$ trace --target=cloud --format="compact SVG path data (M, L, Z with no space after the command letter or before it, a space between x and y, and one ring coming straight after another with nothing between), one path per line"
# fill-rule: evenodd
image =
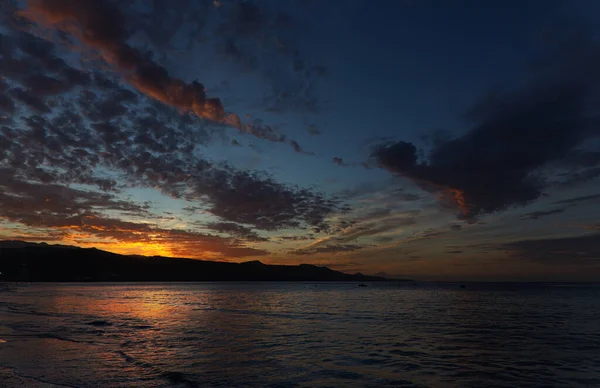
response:
M354 244L336 244L334 245L328 245L317 247L298 250L292 251L292 254L297 255L306 255L321 254L325 253L330 254L335 254L351 252L359 250L365 248L366 246Z
M266 140L282 142L281 136L275 136L270 127L251 123L243 123L237 114L227 114L219 98L207 98L205 86L196 80L188 83L169 74L166 68L160 65L149 56L129 44L131 18L108 0L84 1L73 3L69 0L32 0L27 3L27 8L21 11L19 15L46 28L70 34L100 55L102 59L117 70L132 87L150 97L175 108L184 113L190 113L202 118L226 125L235 127L242 132L249 133ZM255 15L246 11L240 11L236 19L241 18L246 26L249 19L242 15ZM46 90L56 90L59 86L46 79ZM240 3L236 9L257 8L249 3ZM303 152L296 141L289 142L297 152ZM235 28L240 29L236 23ZM250 17L253 21L255 16Z
M537 239L523 240L503 245L503 247L511 257L522 260L544 264L561 265L600 265L600 234L597 233L583 236L546 239Z
M63 93L71 89L72 85L64 80L60 80L56 78L49 76L40 74L36 74L31 76L24 80L24 84L28 89L30 93L37 95L49 96Z
M102 210L114 210L139 214L147 213L148 206L118 199L112 194L88 191L70 188L62 185L44 182L54 177L44 178L44 171L32 171L25 176L20 177L15 174L14 170L0 167L0 210L0 215L28 225L33 225L36 221L50 216L58 218L70 216L86 212L96 212ZM38 182L33 182L37 178Z
M552 204L559 205L565 205L576 204L580 202L591 201L593 200L600 199L600 194L592 194L594 195L589 195L576 197L557 201Z
M235 258L240 257L266 255L267 251L248 247L237 239L175 229L164 229L150 222L132 222L106 216L103 212L112 211L132 214L144 217L148 216L149 205L136 203L119 199L114 195L70 188L63 185L35 183L14 176L10 171L3 169L0 173L0 220L25 227L35 236L50 234L52 240L78 239L80 241L92 241L126 243L142 243L163 245L174 254L197 257L209 252ZM254 236L245 235L247 241L263 241L256 238L247 238ZM21 238L26 236L16 235L12 238ZM36 237L29 240L41 240Z
M51 113L50 107L39 98L35 95L31 94L20 88L14 88L8 92L16 99L27 106L34 111L38 113L47 114Z
M69 88L54 89L52 93L36 95L25 88L15 88L11 85L21 84L44 68L42 64L55 57L53 71L48 70L47 77L64 81L64 74L76 73L82 70L57 59L58 47L22 31L10 37L14 49L10 52L34 66L20 68L13 76L5 76L3 82L9 85L8 101L22 99L30 104L4 104L15 111L11 116L13 121L0 125L0 168L5 168L14 176L28 177L32 182L67 186L74 184L90 185L107 192L115 192L133 187L152 188L172 197L188 201L190 205L210 213L226 222L232 222L263 230L273 230L295 227L323 230L328 228L328 217L339 210L347 209L340 199L314 191L280 183L268 174L236 168L225 162L218 163L207 159L201 149L210 143L211 135L205 121L192 114L181 114L171 107L112 81L107 73L97 70L86 75L88 83L74 84Z
M223 121L225 117L224 109L219 99L207 98L204 86L196 81L188 83L169 75L167 70L150 59L145 57L136 49L126 42L129 37L125 15L109 2L101 0L90 2L86 1L74 3L68 0L30 0L27 9L20 14L44 26L70 33L88 46L98 51L106 61L121 71L128 82L138 90L164 103L175 107L185 112L191 112L198 116L217 121Z
M314 235L310 234L309 235L303 236L280 236L279 239L285 241L301 241L312 240L314 237Z
M310 135L314 136L321 135L321 131L318 130L315 124L309 124L308 126L307 124L306 130Z
M354 226L350 228L340 235L336 237L335 241L351 241L363 237L367 237L383 233L392 231L409 226L412 226L417 224L416 218L412 217L408 217L401 215L403 216L393 216L381 219L376 222L369 222Z
M531 84L515 92L488 96L479 101L469 113L469 119L475 122L463 135L452 139L442 139L436 142L426 158L419 157L419 152L414 144L405 141L383 142L373 148L372 155L378 166L400 176L410 179L424 190L437 194L443 204L452 204L459 209L461 217L472 220L483 214L498 212L511 207L524 205L538 199L548 184L540 171L547 165L560 162L585 141L600 134L595 113L590 110L591 102L597 96L600 76L596 67L578 63L579 58L598 58L599 48L592 44L577 58L571 57L565 59L570 62L560 67L559 73L540 72L543 76Z
M213 222L206 224L206 227L220 233L225 233L242 239L247 241L260 242L268 241L268 239L259 235L251 229L235 223L229 222Z
M393 236L385 235L383 236L377 236L373 238L374 241L378 243L382 243L384 244L389 243L399 238L397 236Z
M326 66L314 63L309 57L303 56L302 45L298 38L311 39L306 32L311 30L314 22L310 13L306 12L307 5L303 2L283 2L231 1L222 3L217 11L209 9L201 2L178 7L170 5L170 9L176 16L167 21L158 11L149 13L147 21L141 26L145 31L154 30L154 36L168 36L177 32L182 37L187 39L189 48L204 51L216 49L218 57L222 59L225 65L234 67L236 71L250 72L261 77L261 81L268 87L258 105L270 112L299 112L312 115L322 109L322 103L317 97L315 90L319 83L327 74ZM318 12L326 18L331 8L321 4ZM211 36L210 44L202 42L197 36ZM303 45L310 45L315 41L309 40Z
M296 153L299 153L307 155L314 155L314 153L308 152L303 150L301 146L294 140L290 140L290 144Z
M311 249L332 244L339 245L356 245L359 239L364 238L370 239L379 238L385 234L416 225L417 223L416 212L409 212L394 214L386 209L378 209L365 215L357 218L340 226L339 230L331 232L337 232L337 234L330 236L311 245Z
M332 160L333 163L341 167L356 166L362 167L366 169L371 169L371 168L368 164L364 162L360 163L348 163L344 161L341 157L333 157Z
M528 213L521 216L521 219L537 220L541 217L543 217L564 212L566 208L556 208L558 209L554 209L546 211L540 211Z
M10 97L5 94L0 94L0 112L3 112L7 114L14 114L15 110L15 106L14 102Z
M342 158L338 157L333 157L332 160L333 163L339 166L347 166L349 165L345 163Z

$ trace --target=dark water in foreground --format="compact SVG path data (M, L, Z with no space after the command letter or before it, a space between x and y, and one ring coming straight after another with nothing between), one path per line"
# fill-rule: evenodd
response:
M354 284L205 283L201 284L52 284L19 286L16 290L0 292L0 340L0 367L4 367L4 382L0 379L0 386L8 386L28 377L29 385L43 382L74 387L478 387L600 387L600 286L469 285L463 290L455 284L418 286L385 284L359 288ZM14 380L7 377L6 368L12 368Z

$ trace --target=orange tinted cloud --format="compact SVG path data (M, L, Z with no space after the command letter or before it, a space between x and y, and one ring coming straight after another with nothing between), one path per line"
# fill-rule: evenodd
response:
M448 187L444 189L445 193L450 195L456 204L459 210L463 216L468 216L470 211L469 212L469 207L465 199L464 192L463 190Z
M222 103L219 98L206 98L206 88L198 80L187 83L180 79L170 76L165 68L145 56L138 50L127 43L128 35L125 15L117 8L103 0L83 1L61 0L29 0L26 9L20 12L22 16L44 27L67 32L92 49L97 51L104 60L122 73L128 83L142 93L165 104L206 119L237 128L240 132L249 133L260 138L276 142L285 142L285 136L277 135L270 126L254 123L243 123L237 114L233 113L226 114ZM290 140L290 144L295 151L305 153L297 142Z
M123 14L116 8L102 1L40 0L29 0L27 9L20 13L28 19L48 28L63 30L73 35L86 45L95 50L109 63L122 72L129 83L141 92L166 104L207 119L223 123L226 118L221 100L215 98L206 98L206 91L203 85L196 81L188 83L169 75L166 69L150 59L146 58L136 49L125 42L128 37Z

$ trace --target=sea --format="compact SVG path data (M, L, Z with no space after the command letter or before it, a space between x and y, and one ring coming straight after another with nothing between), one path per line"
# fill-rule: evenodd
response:
M517 387L600 387L600 284L447 283L370 283L361 288L355 283L170 283L0 284L0 387L415 387L455 388Z

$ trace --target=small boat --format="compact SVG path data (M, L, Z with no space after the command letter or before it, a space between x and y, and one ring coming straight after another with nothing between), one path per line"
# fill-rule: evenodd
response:
M358 287L367 287L367 285L362 283L358 284Z

